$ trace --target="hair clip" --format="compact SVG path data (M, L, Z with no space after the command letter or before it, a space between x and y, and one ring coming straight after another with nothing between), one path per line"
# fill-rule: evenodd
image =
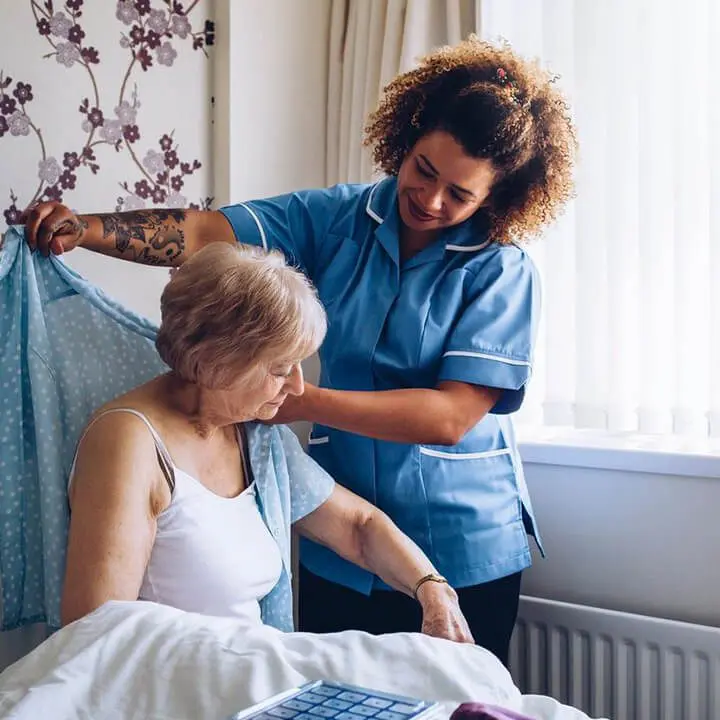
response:
M510 89L511 98L516 104L520 105L520 99L519 99L517 86L513 80L508 74L504 68L500 67L496 71L496 77L499 84Z

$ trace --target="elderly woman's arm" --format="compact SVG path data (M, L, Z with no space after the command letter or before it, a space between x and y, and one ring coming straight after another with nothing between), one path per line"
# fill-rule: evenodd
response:
M384 513L363 499L336 484L328 500L311 513L300 520L294 526L299 534L328 547L346 559L374 573L390 586L411 597L420 578L437 572L430 561L416 544L400 531ZM474 642L467 623L459 607L456 593L449 585L432 581L421 584L416 596L423 609L423 633L462 642Z
M75 472L69 492L71 512L66 570L61 607L62 623L67 624L91 612L108 600L137 600L143 577L155 536L158 499L163 490L152 438L139 420L130 414L118 413L101 418L90 428L80 445Z

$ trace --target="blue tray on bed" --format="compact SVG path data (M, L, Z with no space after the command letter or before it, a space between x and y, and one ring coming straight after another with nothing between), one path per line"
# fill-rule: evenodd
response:
M440 707L438 703L385 693L335 682L315 681L276 695L262 702L231 716L228 720L425 720L436 713Z

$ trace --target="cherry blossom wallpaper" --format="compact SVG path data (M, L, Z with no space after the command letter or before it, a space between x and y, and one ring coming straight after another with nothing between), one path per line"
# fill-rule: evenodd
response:
M210 64L214 35L210 1L144 0L16 0L0 3L0 230L17 220L22 208L46 199L62 201L81 212L139 209L146 206L181 207L209 207L212 202L208 167L211 117Z

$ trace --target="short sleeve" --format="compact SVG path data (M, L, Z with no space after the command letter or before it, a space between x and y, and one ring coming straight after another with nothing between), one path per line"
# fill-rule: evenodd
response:
M522 404L525 386L531 375L533 350L540 308L540 289L537 271L532 261L526 253L517 247L498 247L473 278L466 307L446 343L438 380L453 380L505 390L492 412L496 414L507 414L517 411Z
M310 278L314 278L316 252L340 208L347 193L343 191L343 185L331 188L306 190L264 199L249 201L221 208L220 211L230 223L238 242L281 251L290 263L302 269Z
M318 508L329 499L335 487L335 480L304 451L293 431L285 426L278 426L285 451L290 484L291 523L295 523Z

